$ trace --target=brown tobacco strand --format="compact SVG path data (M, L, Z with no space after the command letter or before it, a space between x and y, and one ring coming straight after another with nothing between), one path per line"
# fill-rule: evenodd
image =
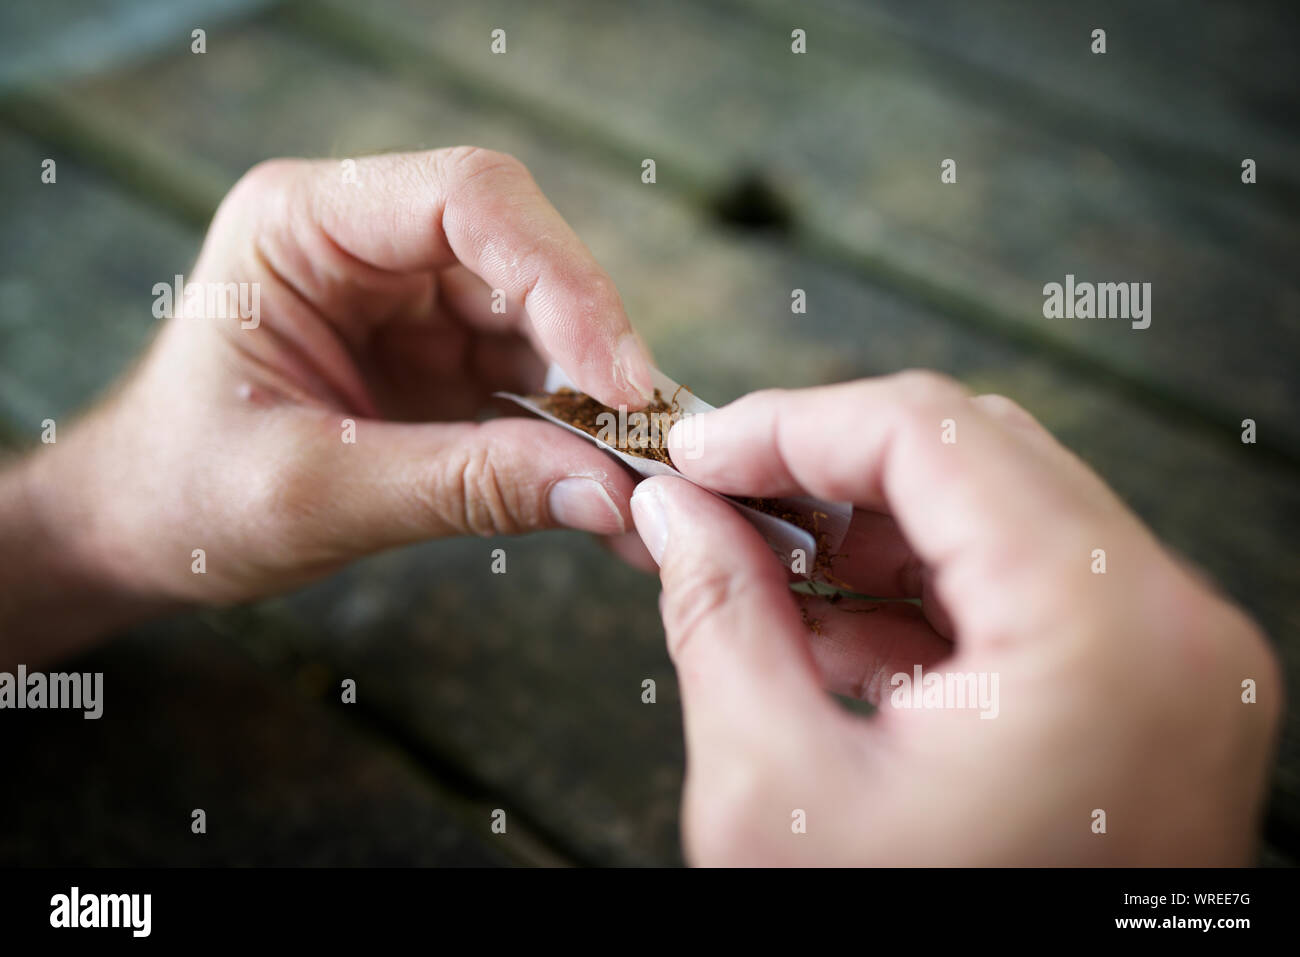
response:
M602 440L614 438L609 444L625 453L661 462L671 467L672 463L666 449L654 442L653 431L648 429L645 444L628 444L635 436L610 435L608 428L603 430L598 418L604 414L612 414L618 422L618 411L603 404L583 393L567 388L561 388L555 392L531 397L548 413L574 427ZM666 416L669 427L682 416L675 394L671 404L664 400L660 390L655 389L652 402L642 411L649 416ZM665 429L660 439L667 439Z
M827 581L846 590L852 590L850 586L832 574L832 565L835 557L829 549L827 536L820 528L820 518L829 517L822 511L813 511L810 517L792 511L782 505L778 500L757 498L733 497L734 501L792 524L809 533L814 539L817 549L813 572L818 573Z
M647 429L644 442L632 442L639 436L610 434L609 428L602 428L600 417L605 414L613 415L616 422L620 421L618 411L599 402L587 394L568 388L560 388L554 393L535 395L529 397L550 415L602 441L614 438L608 444L625 453L657 461L675 469L666 448L654 442L654 429ZM846 588L831 575L831 565L834 557L830 554L825 533L821 531L819 519L827 516L818 510L809 517L792 511L777 500L771 499L732 496L733 500L752 509L774 516L810 533L818 545L814 571L831 581ZM670 401L665 401L660 390L655 389L652 400L642 412L650 416L665 416L669 427L681 418L682 411L676 397L683 387L679 388ZM666 440L667 428L660 428L661 443ZM639 430L628 429L629 434Z

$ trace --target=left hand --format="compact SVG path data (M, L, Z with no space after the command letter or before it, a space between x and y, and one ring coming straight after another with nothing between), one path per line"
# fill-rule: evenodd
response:
M416 540L462 534L494 535L565 526L613 536L630 528L631 479L590 442L530 419L472 420L494 390L536 388L546 359L558 361L581 387L607 404L641 408L651 392L648 361L610 279L515 159L481 149L459 148L358 160L350 183L338 161L275 160L250 170L222 202L187 284L209 291L231 283L257 284L257 317L189 317L179 301L143 362L110 399L27 463L26 492L43 514L50 547L84 579L158 602L229 602L271 594L327 573L352 557ZM204 549L205 575L192 571L194 549Z

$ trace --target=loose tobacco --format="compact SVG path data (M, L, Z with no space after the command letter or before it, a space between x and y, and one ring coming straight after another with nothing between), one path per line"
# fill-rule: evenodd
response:
M671 400L665 400L659 388L654 390L652 401L642 410L630 412L606 406L587 394L565 387L552 392L529 397L546 413L592 436L601 442L623 453L656 461L677 470L667 451L667 435L673 424L685 415L675 392ZM780 499L732 496L731 500L750 509L775 517L804 531L812 536L817 546L813 572L839 587L849 587L832 576L831 567L834 557L829 548L826 533L818 526L828 516L822 511L802 512L793 510Z

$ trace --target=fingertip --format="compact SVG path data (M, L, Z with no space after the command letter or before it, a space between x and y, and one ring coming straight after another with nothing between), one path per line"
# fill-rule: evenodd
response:
M634 488L630 506L637 530L655 562L662 566L671 539L679 551L683 548L682 534L686 527L697 523L701 517L698 503L691 502L693 496L713 497L684 479L661 474L644 480Z
M613 349L592 345L581 358L559 356L556 361L569 376L577 388L609 408L633 411L644 409L653 398L653 384L643 356L639 361L633 354L634 348L639 348L635 340L623 337Z
M634 490L630 502L630 510L638 533L646 549L656 565L661 565L669 530L668 519L663 494L663 484L652 478L638 484Z
M622 510L609 490L598 478L586 475L573 475L561 479L552 485L547 494L547 507L552 521L560 526L602 534L620 534L626 531L626 522Z
M635 333L629 332L621 337L615 349L613 371L612 376L617 388L624 394L624 403L633 408L642 408L653 399L654 387L650 360L641 342Z
M552 424L533 419L509 416L482 423L474 443L492 450L491 455L464 453L460 458L473 461L490 456L498 464L492 482L477 482L496 498L495 486L516 491L521 502L521 531L562 526L603 535L627 533L632 528L629 501L635 484L625 468L618 467L595 445Z
M666 449L675 467L694 481L711 484L710 466L704 459L705 450L708 448L717 411L691 414L683 417L673 424L665 438Z
M702 569L724 562L731 571L762 575L779 572L784 578L784 572L756 530L724 499L681 477L662 475L644 480L634 488L631 504L633 518L647 548L666 574L666 580L697 573Z
M809 715L808 703L824 700L810 655L802 640L801 623L781 565L756 532L727 502L682 478L660 475L638 484L631 501L638 532L660 564L663 589L660 606L670 656L677 667L683 698L696 702L687 719L714 739L721 741L750 723L755 701L797 715Z

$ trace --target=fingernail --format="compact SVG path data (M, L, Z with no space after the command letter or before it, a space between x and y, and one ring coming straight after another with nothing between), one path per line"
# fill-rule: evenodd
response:
M547 502L551 517L559 525L600 534L620 533L626 531L623 516L609 493L601 483L589 477L569 477L556 482L549 491Z
M659 489L643 483L636 488L630 501L631 511L637 530L650 554L657 564L661 564L668 533L667 519L663 501Z
M639 342L634 334L628 333L621 339L617 348L614 375L616 381L626 382L647 402L653 398L654 387L648 360Z

